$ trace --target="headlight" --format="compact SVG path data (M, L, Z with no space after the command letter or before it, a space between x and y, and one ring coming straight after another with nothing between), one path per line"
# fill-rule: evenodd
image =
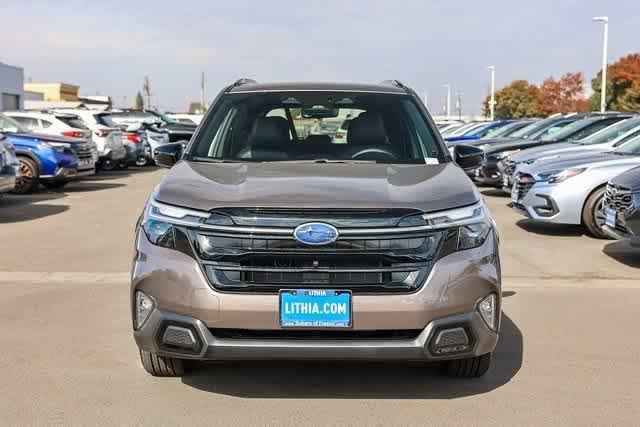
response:
M425 214L421 216L425 221L427 225L435 229L452 228L457 227L458 238L457 241L457 250L471 249L482 245L491 231L493 222L484 203L482 201L473 205L441 212Z
M141 224L141 227L149 241L155 245L167 248L176 249L176 239L181 233L175 226L196 227L201 224L216 225L233 225L233 221L228 216L220 214L182 208L159 203L151 199L145 209Z
M560 183L565 181L570 178L578 175L584 172L587 168L570 168L555 173L551 173L547 175L539 176L544 180L551 184L556 183Z

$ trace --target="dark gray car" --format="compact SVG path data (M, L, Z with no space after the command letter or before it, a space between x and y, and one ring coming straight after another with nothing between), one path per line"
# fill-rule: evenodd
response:
M636 167L611 179L608 184L604 195L605 231L614 238L628 240L633 246L640 247L640 167Z
M454 376L479 376L487 372L498 337L501 307L501 282L497 231L479 192L447 151L428 113L415 93L396 81L375 85L313 83L263 84L242 80L222 90L187 147L175 143L156 148L156 163L171 168L150 198L137 227L131 293L134 335L145 369L154 376L182 375L187 361L253 359L309 359L425 361L445 361ZM481 151L473 146L454 151L459 166L474 167L481 159ZM332 135L348 117L346 142Z

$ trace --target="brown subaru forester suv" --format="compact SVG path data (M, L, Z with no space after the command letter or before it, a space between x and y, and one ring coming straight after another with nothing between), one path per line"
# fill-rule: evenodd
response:
M149 199L138 222L131 285L133 332L145 370L156 376L181 376L193 362L208 360L373 360L446 362L450 375L475 377L486 373L498 339L501 311L501 280L497 230L485 203L463 170L475 167L483 159L477 147L458 147L450 157L431 117L415 92L395 80L376 85L316 83L259 84L244 78L222 90L189 143L168 144L155 149L155 162L170 169Z

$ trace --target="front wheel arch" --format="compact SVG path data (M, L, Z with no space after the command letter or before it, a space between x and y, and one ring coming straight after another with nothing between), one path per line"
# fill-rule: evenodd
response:
M594 212L595 208L594 204L596 201L594 198L598 192L604 191L607 184L603 183L592 189L585 199L585 200L582 206L581 215L581 223L589 232L594 237L604 239L610 237L603 232L595 223Z

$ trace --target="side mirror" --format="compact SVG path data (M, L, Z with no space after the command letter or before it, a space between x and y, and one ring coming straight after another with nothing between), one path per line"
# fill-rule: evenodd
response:
M459 144L454 147L454 159L455 163L463 169L471 169L479 167L482 163L484 158L484 150L474 146Z
M156 147L153 152L155 163L161 167L170 168L181 159L184 152L185 146L182 142L177 142L175 143L166 144Z

